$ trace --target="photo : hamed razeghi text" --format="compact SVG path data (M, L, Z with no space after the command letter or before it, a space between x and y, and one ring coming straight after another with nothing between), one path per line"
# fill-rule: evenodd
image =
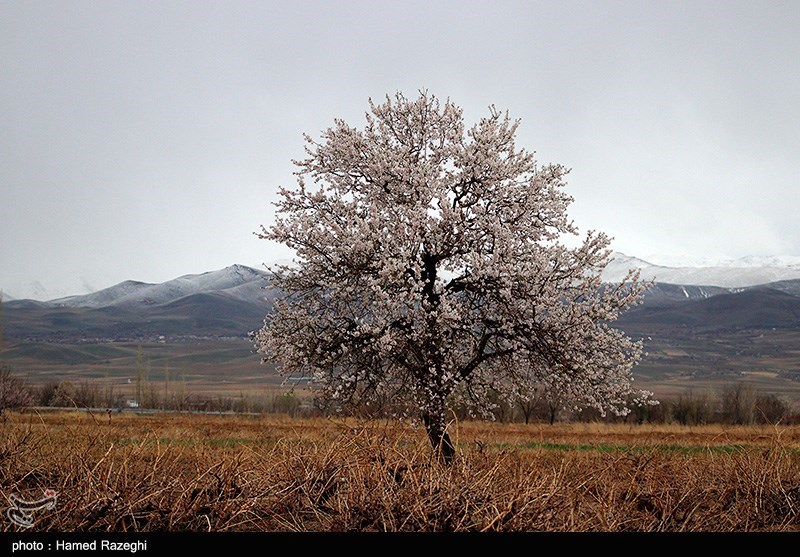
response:
M123 551L133 553L147 550L147 540L140 540L120 542L105 539L97 539L90 541L77 541L57 540L53 543L17 541L12 542L12 552L26 550L44 550L46 545L48 550L53 549L57 551Z

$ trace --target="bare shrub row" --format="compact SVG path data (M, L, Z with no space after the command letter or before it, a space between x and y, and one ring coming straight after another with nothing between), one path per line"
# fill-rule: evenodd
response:
M779 432L756 445L667 446L653 440L669 437L645 426L608 448L602 444L621 432L608 425L593 426L594 446L547 443L506 443L511 433L522 439L535 438L535 426L482 425L479 438L466 433L459 438L458 455L451 467L433 460L423 432L395 422L334 422L324 420L206 419L193 422L180 416L140 417L12 414L2 425L0 448L0 492L6 502L12 493L35 496L47 488L58 491L57 509L37 513L35 529L69 531L299 530L356 531L678 531L793 530L800 526L800 461L792 443L785 443ZM8 522L1 522L3 531L16 528ZM571 435L569 426L562 426L564 435Z

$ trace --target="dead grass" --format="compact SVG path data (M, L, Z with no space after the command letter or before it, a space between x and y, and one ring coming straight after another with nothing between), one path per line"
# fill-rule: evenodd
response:
M455 432L460 453L454 465L446 468L434 461L424 433L399 423L207 416L47 414L12 414L0 427L0 500L7 506L13 493L35 500L48 487L59 492L56 509L35 511L35 530L78 531L262 531L267 530L330 531L739 531L800 529L800 429L785 427L697 427L584 424L538 425L461 423ZM2 515L0 530L13 531L16 527Z

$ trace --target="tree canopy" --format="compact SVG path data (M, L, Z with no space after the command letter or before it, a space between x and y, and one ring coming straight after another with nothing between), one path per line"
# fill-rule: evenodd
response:
M306 135L306 159L296 161L297 187L281 188L274 225L261 228L260 237L287 245L296 252L295 265L275 267L271 285L282 293L254 339L258 350L287 374L312 375L319 395L343 405L388 400L397 408L418 412L434 445L449 459L454 450L446 431L448 402L454 395L471 402L477 412L486 409L488 391L514 398L544 387L574 404L625 414L629 404L644 401L650 394L632 389L632 370L642 346L611 326L621 310L639 302L644 287L635 271L617 285L602 284L601 273L611 258L610 239L603 233L589 231L576 247L566 247L562 238L579 234L566 212L572 198L564 192L566 168L557 164L539 165L532 154L514 143L519 122L493 108L472 127L465 127L462 108L422 91L415 100L398 93L380 105L370 101L364 128L356 128L339 119L316 140Z

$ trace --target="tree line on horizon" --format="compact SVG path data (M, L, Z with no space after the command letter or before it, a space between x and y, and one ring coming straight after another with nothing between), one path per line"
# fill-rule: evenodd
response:
M775 424L800 424L800 411L777 394L760 391L747 382L731 383L721 389L689 390L674 397L661 399L658 405L636 406L628 416L602 415L593 408L570 407L547 392L510 402L497 395L489 395L490 416L475 416L467 405L456 399L449 401L452 412L450 419L461 421L479 419L507 423L526 423L603 422L641 424L677 424L689 426L718 423L736 425ZM359 407L335 407L327 400L290 389L269 389L260 394L241 394L237 396L211 396L188 392L175 380L172 387L142 378L136 389L142 394L136 402L140 409L186 412L199 411L266 415L281 414L290 417L308 418L330 416L343 416L371 419L395 418L402 414L391 401L372 401ZM130 397L99 381L50 381L40 385L32 385L16 374L11 366L3 365L0 369L0 416L6 411L35 407L87 409L98 408L117 410L125 408Z

